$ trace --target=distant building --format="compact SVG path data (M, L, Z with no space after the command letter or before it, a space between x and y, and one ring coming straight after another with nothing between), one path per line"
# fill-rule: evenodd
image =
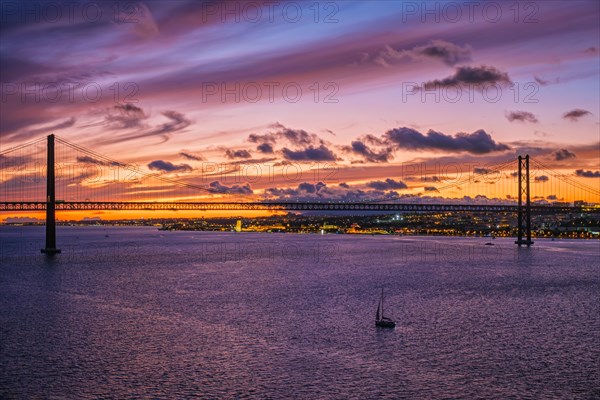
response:
M338 228L338 226L336 225L324 223L322 227L322 229L326 231L333 230L337 230Z
M241 220L237 220L235 228L236 233L237 232L241 232L242 230L242 222Z

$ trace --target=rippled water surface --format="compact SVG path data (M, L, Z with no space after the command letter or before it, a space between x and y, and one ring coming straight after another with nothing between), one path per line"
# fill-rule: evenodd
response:
M49 261L38 252L43 242L43 227L0 227L0 398L170 398L198 396L204 398L300 398L304 399L397 398L600 398L600 244L596 241L538 240L532 248L518 250L511 239L497 239L494 246L485 246L485 238L456 238L184 232L162 232L152 228L58 228L59 244L64 253ZM399 322L395 330L375 329L374 318L381 286L386 288L385 312Z

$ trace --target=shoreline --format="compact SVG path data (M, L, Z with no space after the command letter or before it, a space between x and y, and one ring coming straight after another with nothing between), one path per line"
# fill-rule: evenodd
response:
M337 236L341 235L346 236L371 236L394 237L405 237L409 238L416 237L437 237L435 238L448 237L482 239L488 239L491 241L497 239L512 239L516 240L517 236L493 235L441 234L398 233L394 233L344 232L313 232L259 231L245 230L238 232L234 230L212 230L190 229L159 229L158 227L150 225L108 224L104 225L84 224L64 224L58 223L56 227L87 228L135 228L156 229L157 232L196 232L242 234L275 234L298 235ZM537 236L532 234L532 240L589 240L600 240L600 236L585 237L579 236ZM44 227L46 224L0 224L0 227L16 227L20 228L37 227Z

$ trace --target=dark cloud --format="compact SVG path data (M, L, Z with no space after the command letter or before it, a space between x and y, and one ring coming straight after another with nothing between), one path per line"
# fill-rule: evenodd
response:
M253 191L249 184L241 185L234 185L230 187L222 184L218 181L214 181L209 184L209 191L213 193L224 194L243 194L241 195L253 194Z
M339 184L339 186L346 189L350 188L350 187L347 183L343 182Z
M275 133L258 134L253 133L248 135L248 141L254 143L275 143L277 139L277 137Z
M549 177L545 175L539 175L541 176L536 176L534 179L535 182L547 182L549 179Z
M320 140L316 134L310 134L303 130L298 130L285 128L278 132L278 135L286 139L291 143L300 146L305 146L314 144L319 143L323 143L321 139Z
M139 107L131 103L126 103L124 104L119 104L114 106L114 108L122 111L128 113L136 114L141 115L139 114L144 114L143 110Z
M599 50L598 47L587 47L583 52L588 55L595 56L599 54Z
M593 171L589 170L587 171L580 169L575 171L576 176L588 178L596 178L600 177L600 171Z
M314 185L316 186L315 187L318 192L321 188L328 186L326 184L322 182L318 182L318 183Z
M298 190L304 191L308 193L314 193L317 191L315 186L314 184L303 182L305 183L300 183L298 186Z
M257 151L258 151L265 154L271 154L274 152L273 145L269 143L262 143L257 146Z
M162 138L163 142L168 140L172 134L185 129L193 123L180 112L167 110L160 113L169 120L157 126L153 127L148 126L142 121L149 118L140 107L129 104L115 106L109 113L106 118L110 128L115 129L120 129L129 131L117 136L113 136L99 143L107 143L124 142L149 137L158 136ZM131 128L136 130L130 133Z
M437 192L438 191L436 187L430 186L428 187L424 187L424 190L427 191L433 191Z
M249 151L245 150L233 150L229 149L227 150L226 151L225 156L230 159L242 158L247 159L252 157L252 156Z
M175 172L187 173L193 170L191 166L186 164L182 164L176 165L168 161L158 160L154 160L148 164L148 168L151 170L163 171L168 173Z
M275 188L267 188L264 192L266 196L270 197L272 196L280 198L284 198L294 196L294 197L299 195L300 191L297 189L285 188L287 189Z
M316 184L309 183L305 182L298 184L298 191L303 191L307 193L316 193L322 188L326 186L323 182L319 182Z
M383 139L371 134L367 134L362 138L364 142L374 146L381 146L386 145L386 143Z
M282 154L286 160L295 161L334 161L338 160L333 151L328 148L323 144L318 147L309 146L308 148L296 151L285 148L282 149Z
M475 167L473 170L474 174L479 174L484 175L489 173L493 171L492 170L485 168L481 168Z
M367 145L363 141L357 140L356 141L352 141L350 146L345 146L343 150L362 156L365 161L374 163L381 162L387 162L393 158L392 149L388 147L379 151L374 151Z
M556 161L560 161L576 157L575 153L568 151L570 150L565 149L556 150L553 154Z
M522 122L538 123L539 122L535 115L533 113L525 111L513 111L509 112L506 112L505 115L507 119L511 122L517 121Z
M287 188L283 189L277 188L270 188L265 190L265 193L271 196L286 197L294 197L308 195L317 195L320 190L327 186L322 182L315 184L306 182L302 182L295 188Z
M470 134L466 133L459 133L453 136L430 130L425 135L411 128L403 127L402 128L392 129L384 134L384 140L398 148L409 150L424 150L437 151L460 152L468 152L474 154L484 154L499 151L509 150L509 146L505 144L495 142L491 136L483 130L478 130Z
M403 60L413 60L434 59L442 62L447 65L452 66L462 62L470 61L472 50L470 46L466 45L462 47L452 43L441 40L432 40L427 44L415 47L411 49L395 49L391 46L386 46L372 58L367 53L363 58L362 63L368 60L385 67L389 67L394 64Z
M545 198L548 200L558 200L557 196L555 195L549 195Z
M439 182L442 180L437 176L424 176L419 179L423 182Z
M367 187L378 190L390 190L403 189L407 189L408 187L404 182L395 180L388 177L385 181L371 181L366 184Z
M396 200L401 197L408 196L412 197L412 195L406 195L400 196L396 191L370 190L353 190L349 188L349 185L341 184L334 187L330 187L321 182L314 185L306 182L300 184L295 188L269 188L265 190L265 197L271 200L277 199L282 201L292 199L298 201L329 201L356 202L377 200L386 201Z
M277 129L275 132L271 132L264 134L250 134L248 137L248 141L255 143L267 143L274 144L283 140L295 146L302 146L300 147L324 144L324 141L315 134L309 133L301 129L294 129L288 128L278 123L274 123L271 127Z
M282 147L281 152L285 160L298 161L335 161L339 159L329 147L329 143L321 139L315 134L306 132L305 130L288 128L279 123L276 123L269 126L276 131L263 134L252 133L248 137L249 142L258 144L257 151L266 154L271 154L275 153L275 144L287 143L291 147Z
M587 115L591 115L593 114L589 111L582 109L574 109L563 114L563 119L567 119L574 122L579 120L578 119Z
M202 155L197 155L192 153L185 150L183 150L178 154L182 157L188 160L193 161L204 161L204 157L200 156Z
M485 84L500 84L504 85L512 83L512 82L507 73L501 71L491 66L482 65L478 67L464 66L457 67L454 74L452 76L439 80L435 80L424 83L424 89L433 89L442 87L456 87L473 85L478 87Z
M121 166L125 165L117 162L101 160L85 155L87 156L79 156L75 159L79 162L89 164L104 166Z
M141 108L129 103L124 104L118 104L108 111L105 119L111 129L129 129L142 127L142 122L148 118L148 116Z
M453 66L457 64L471 60L471 54L472 50L470 46L467 45L463 47L458 46L452 43L441 40L433 40L427 45L415 47L411 52L417 56L423 56L437 59L449 66Z
M185 117L182 113L175 111L165 111L161 113L161 114L169 119L169 122L164 123L160 125L157 129L152 132L152 134L163 134L176 132L182 130L191 125L192 121Z

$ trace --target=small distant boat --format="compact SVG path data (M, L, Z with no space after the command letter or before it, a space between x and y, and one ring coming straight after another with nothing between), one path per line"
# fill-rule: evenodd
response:
M395 321L389 318L384 316L383 311L383 303L384 305L383 296L383 287L382 289L381 298L379 302L376 314L376 321L375 323L376 327L387 328L394 328L396 325Z
M484 244L487 246L493 246L494 244L495 243L488 242Z

